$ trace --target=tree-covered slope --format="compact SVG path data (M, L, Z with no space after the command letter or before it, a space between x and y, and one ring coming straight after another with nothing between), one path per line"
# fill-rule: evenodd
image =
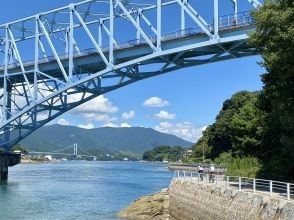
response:
M189 142L172 135L161 133L149 128L136 127L130 128L113 128L105 127L107 128L84 129L72 126L53 125L49 126L45 126L39 129L23 140L20 144L25 147L31 150L42 151L52 151L60 149L70 145L74 143L78 143L79 147L88 150L106 149L130 153L137 155L141 155L146 151L151 149L155 146L162 145L190 147L193 144Z
M235 94L229 99L225 101L219 114L217 115L215 123L208 127L204 133L202 138L198 141L194 147L193 156L195 158L202 159L203 150L205 151L206 159L210 159L227 167L227 175L255 177L261 169L261 163L260 159L262 154L261 142L264 129L263 122L263 113L259 108L259 93L255 92L242 91Z
M293 0L273 0L265 2L261 8L253 13L256 24L256 33L252 34L249 43L262 55L263 61L261 65L265 68L266 72L262 75L261 79L264 84L263 89L258 93L241 92L236 94L230 99L225 102L223 107L216 119L215 123L206 130L203 136L194 147L193 158L199 158L203 149L205 150L207 157L219 162L225 162L231 170L238 171L234 175L252 174L263 178L290 181L294 181L294 4Z
M262 91L261 104L261 108L265 115L265 129L262 141L263 154L262 157L263 160L262 175L268 177L278 179L285 179L294 181L294 0L272 0L265 3L258 11L253 14L256 22L257 30L255 34L251 36L251 44L256 47L263 57L263 61L262 65L267 70L262 76L264 87Z
M204 147L207 157L214 159L224 152L232 152L236 155L242 156L245 155L255 156L259 154L261 142L261 136L263 128L261 123L262 113L258 108L257 102L258 98L258 92L251 92L243 91L235 94L229 99L224 102L223 107L219 114L217 115L215 123L208 127L204 133L203 137L198 142L195 147L194 156L202 156L202 151Z
M184 152L184 148L177 146L172 147L168 146L158 146L153 149L145 152L143 155L143 160L150 161L164 161L175 162L182 159Z

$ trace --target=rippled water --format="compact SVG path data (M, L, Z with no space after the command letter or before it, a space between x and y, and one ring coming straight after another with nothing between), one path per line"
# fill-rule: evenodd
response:
M20 165L10 168L9 181L5 184L0 184L0 220L20 220L75 219L91 220L94 219L118 219L116 216L117 212L126 206L135 199L143 195L159 191L168 186L172 177L172 173L168 171L167 166L162 164L153 164L134 162L93 162L76 161L53 164L40 164Z

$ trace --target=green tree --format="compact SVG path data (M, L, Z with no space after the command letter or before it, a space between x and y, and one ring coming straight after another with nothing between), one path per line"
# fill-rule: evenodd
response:
M264 60L261 65L265 67L266 73L261 77L264 84L264 89L260 97L260 101L262 109L265 113L265 128L262 144L263 148L262 153L264 164L261 175L275 179L294 180L294 4L293 0L275 0L273 1L267 1L257 12L253 13L256 23L257 29L256 33L251 36L250 43L258 49Z
M28 154L29 153L28 150L21 146L22 145L17 144L15 145L11 148L11 151L19 151L24 154Z
M264 114L259 108L259 104L258 100L259 93L255 92L242 91L235 94L229 99L224 102L222 109L216 118L215 123L208 127L203 133L203 135L196 144L193 149L193 157L197 160L202 159L202 150L204 149L209 159L214 159L216 163L227 166L227 175L255 176L261 167L258 157L261 151L261 143L264 127L263 120Z
M184 148L179 146L169 147L171 146L157 146L152 150L146 151L143 155L143 160L152 161L161 161L165 160L172 161L177 161L182 158L183 152L184 152Z
M210 151L209 158L214 159L224 152L233 152L233 154L242 155L250 154L255 155L260 147L260 131L262 130L262 126L260 118L262 114L258 109L256 105L258 93L254 92L243 91L235 94L229 99L224 102L223 107L219 114L217 115L215 123L208 127L203 136L197 143L196 145L204 145Z
M243 106L239 108L238 113L234 114L232 117L230 128L233 134L232 141L232 147L233 151L236 155L243 156L254 156L258 157L261 152L261 142L264 128L263 123L263 112L258 108L257 103L257 94L255 93Z
M241 157L237 156L234 156L230 153L223 152L218 158L215 159L215 163L225 166L227 169L226 175L233 176L235 176L256 177L258 173L262 166L260 161L255 157L245 156Z
M207 133L209 132L209 127L204 131L203 132L203 136L198 140L196 144L193 145L193 151L191 157L194 158L195 161L202 161L204 155L204 160L211 152L211 148L212 147L208 146L208 137Z

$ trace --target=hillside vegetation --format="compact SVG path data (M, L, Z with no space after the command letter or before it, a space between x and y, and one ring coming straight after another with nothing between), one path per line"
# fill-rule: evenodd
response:
M184 150L185 148L178 146L171 147L169 146L158 146L153 149L145 152L143 155L143 160L150 161L163 161L163 160L171 162L172 161L174 162L179 160L182 159Z
M82 149L94 155L97 155L99 159L105 158L104 154L111 154L116 157L111 159L120 159L126 157L133 159L142 159L143 152L154 148L154 146L163 145L168 145L173 146L178 145L186 147L192 146L192 143L189 142L172 135L161 133L152 129L139 127L127 128L110 128L110 127L90 129L84 129L72 126L53 125L49 126L45 126L39 129L29 136L20 142L20 145L31 151L45 151L50 152L62 149L75 143L78 143L79 152L83 153ZM72 153L73 149L69 149L67 153Z
M263 62L260 64L265 67L266 71L262 76L263 88L260 92L239 92L224 102L223 107L219 114L217 115L215 123L208 127L201 138L194 147L193 154L190 160L200 160L203 149L207 158L227 166L229 175L254 176L271 179L290 181L294 181L294 4L293 0L278 0L274 1L268 1L261 7L259 11L253 13L257 26L257 32L250 37L250 44L256 47L263 57Z
M239 175L253 177L259 172L261 165L259 156L261 155L261 141L264 128L262 123L263 113L258 107L258 92L253 92L243 91L235 94L232 98L225 101L222 109L216 118L216 122L207 128L203 133L202 137L194 146L192 158L197 161L202 160L203 149L207 159L215 160L216 163L224 165L228 168L227 175Z

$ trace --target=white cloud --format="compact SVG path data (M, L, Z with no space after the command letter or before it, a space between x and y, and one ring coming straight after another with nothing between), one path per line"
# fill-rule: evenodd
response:
M97 116L95 117L97 121L103 122L105 123L109 123L117 120L117 118L115 117L110 117L109 115L105 114L97 114L99 115L95 115Z
M102 95L91 100L84 104L77 107L71 111L71 113L78 114L82 113L84 114L88 114L88 116L93 116L94 113L115 113L119 110L117 106L113 105L113 103L107 98ZM79 97L72 96L70 102L79 100Z
M113 123L107 123L101 126L104 127L110 127L114 128L123 127L127 128L131 127L131 125L127 123L121 123L121 125L120 125Z
M161 107L169 105L169 102L158 97L150 97L150 98L144 101L143 106L152 107Z
M117 118L116 117L112 117L107 114L95 113L83 113L82 115L87 121L94 120L95 120L106 123L112 122L117 120Z
M162 111L164 110L161 111L153 116L155 116L155 117L159 119L163 119L170 120L175 118L177 116L174 114L170 113L166 111Z
M83 113L82 116L87 119L89 120L93 120L97 114L95 113Z
M119 111L119 108L115 105L107 98L102 95L101 95L73 109L68 113L70 114L79 115L83 118L89 123L85 125L81 125L81 127L92 128L92 124L94 128L94 126L91 122L92 120L96 120L105 123L110 123L116 120L118 118L109 116L109 114L115 113ZM68 97L68 101L71 102L78 102L81 98L81 94L75 94ZM88 95L90 94L86 94L86 98Z
M168 122L162 122L159 124L161 128L167 129L172 127L172 124Z
M162 122L154 128L156 130L160 132L175 135L181 138L194 143L202 136L202 133L203 129L207 126L198 126L194 125L189 122L178 123L174 124L167 122Z
M116 124L112 123L107 123L101 126L102 127L114 127L112 128L120 127Z
M129 128L131 127L131 125L127 123L121 123L120 127Z
M93 129L94 128L94 124L90 123L86 124L79 124L78 127L86 129Z
M39 112L37 115L37 120L43 120L48 119L49 115L49 112L45 111L46 112Z
M57 124L62 125L67 125L65 126L70 125L70 122L65 119L61 118L63 119L59 119L57 123Z
M132 110L132 111L122 113L122 118L126 120L129 120L134 118L135 116L135 111Z

